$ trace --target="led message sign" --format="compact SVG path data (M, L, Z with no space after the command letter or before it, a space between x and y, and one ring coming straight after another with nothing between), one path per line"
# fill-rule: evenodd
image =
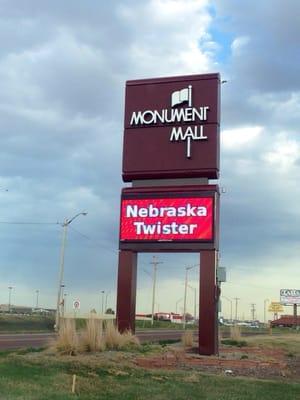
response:
M212 240L213 236L213 198L181 198L165 199L147 199L123 200L121 207L121 227L120 240L159 240L163 241L176 240Z
M300 304L300 290L294 289L281 289L280 292L280 303L287 305Z
M219 124L220 120L219 111L219 91L220 79L219 74L198 75L127 81L126 86L123 155L123 181L146 179L204 177L216 179L219 173Z
M183 194L179 192L165 193L154 192L154 194L146 193L130 194L131 190L136 193L136 189L129 189L125 189L126 194L122 196L121 203L120 234L120 245L122 249L126 243L151 243L160 249L160 244L164 243L172 248L172 243L176 244L187 243L209 243L210 245L214 242L215 234L215 224L216 204L215 193L203 193L199 192L195 193L187 191Z

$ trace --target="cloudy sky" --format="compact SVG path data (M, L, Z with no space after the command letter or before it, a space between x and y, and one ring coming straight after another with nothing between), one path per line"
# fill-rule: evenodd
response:
M114 308L117 265L119 198L122 185L121 168L125 80L130 79L217 72L228 82L222 86L221 167L220 185L226 189L221 200L221 265L226 266L228 282L223 285L222 294L228 298L239 297L238 314L246 319L250 317L250 303L256 303L257 317L262 318L264 299L279 301L279 288L300 288L299 255L300 211L300 142L299 137L300 115L300 79L299 70L300 4L298 0L244 1L241 8L235 0L115 0L111 2L91 0L42 1L34 0L0 0L0 82L0 141L0 241L1 303L8 302L8 286L13 286L12 299L13 304L35 305L35 290L40 290L40 306L55 307L62 228L57 222L86 210L88 215L79 217L69 226L65 265L65 282L69 308L73 299L80 299L84 310L101 307L101 290L106 291L108 304ZM185 267L198 262L198 255L176 255L160 254L156 308L166 311L182 308ZM151 300L151 254L139 256L137 311L149 313ZM190 270L190 286L198 288L198 271ZM230 301L224 298L222 307L224 316L230 315ZM188 301L189 311L193 306L193 293L190 289Z

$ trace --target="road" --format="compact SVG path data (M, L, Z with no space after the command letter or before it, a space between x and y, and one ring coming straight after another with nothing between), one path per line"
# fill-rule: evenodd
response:
M26 348L30 347L37 348L46 346L51 340L55 338L55 333L25 333L20 334L0 334L0 350L17 349L22 348ZM147 342L163 340L171 340L180 339L182 334L182 330L166 330L158 329L156 330L137 330L136 334L142 343Z
M44 347L53 339L55 338L56 334L54 333L28 333L24 334L0 334L0 351L3 350L25 348L31 347L35 348ZM183 332L183 330L175 329L148 329L146 330L137 330L136 334L139 339L141 343L150 342L156 342L162 340L176 340L180 339ZM254 332L243 332L242 336L248 336L260 334L265 334L261 332L252 331ZM223 337L229 337L229 333L223 334ZM197 331L194 331L195 338L197 334Z

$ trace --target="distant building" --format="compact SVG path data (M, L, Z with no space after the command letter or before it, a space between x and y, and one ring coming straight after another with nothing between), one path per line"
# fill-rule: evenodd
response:
M165 321L167 321L175 323L181 323L182 321L183 316L182 315L171 312L170 313L166 312L159 312L154 314L154 320ZM152 315L150 314L149 314L140 313L136 314L136 319L139 320L147 320L151 319Z
M0 304L0 312L8 313L8 312L16 314L28 314L32 313L32 307L22 306L10 305L10 306L7 304Z
M274 327L278 326L283 327L289 327L300 326L300 316L294 317L296 316L290 315L282 315L281 317L270 322L271 326Z

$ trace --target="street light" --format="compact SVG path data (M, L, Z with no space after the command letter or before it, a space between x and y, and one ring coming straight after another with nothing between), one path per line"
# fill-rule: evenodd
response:
M66 313L67 309L67 305L66 300L67 302L67 295L69 294L65 293L64 294L64 305L63 303L64 311L64 315Z
M62 243L61 248L60 266L59 279L58 288L57 303L56 314L55 329L57 330L59 329L60 307L61 295L61 291L64 273L64 259L66 242L67 234L67 229L70 224L79 216L81 215L86 216L88 212L80 212L74 216L70 219L65 219L62 225L63 229Z
M237 322L238 314L238 301L241 299L236 297L234 298L235 302L235 323Z
M106 294L105 299L105 305L104 309L105 313L106 313L108 302L108 297L110 293L110 289Z
M13 288L14 287L10 286L8 287L9 291L9 295L8 308L9 314L11 311L11 292Z
M36 295L36 309L38 309L39 295L39 290L38 289L35 291Z
M180 299L176 301L176 306L175 311L176 309L176 313L177 315L177 310L178 308L177 307L179 303L184 299L182 298L180 298Z
M196 311L197 295L197 289L188 284L188 287L194 291L194 323L196 320Z
M264 324L266 324L266 303L269 302L269 299L264 299Z
M157 265L162 264L162 262L160 262L156 261L156 257L154 256L153 255L153 260L150 264L154 265L153 266L153 279L152 296L152 306L151 319L151 323L152 327L154 323L154 311L155 303L156 285L156 279Z
M64 290L66 286L67 285L62 284L61 287L61 296L60 303L62 314L63 319L64 317L65 311L64 300L65 302L64 295Z
M185 329L186 323L186 306L187 296L188 278L188 271L200 265L198 264L188 267L184 268L186 269L185 278L184 298L184 303L183 320L183 329Z
M233 318L232 309L233 311L232 301L231 299L223 295L222 298L226 298L225 299L230 302L230 320L232 323L232 316Z
M101 307L101 314L103 317L103 313L104 301L104 295L105 291L103 289L100 293L102 294Z

